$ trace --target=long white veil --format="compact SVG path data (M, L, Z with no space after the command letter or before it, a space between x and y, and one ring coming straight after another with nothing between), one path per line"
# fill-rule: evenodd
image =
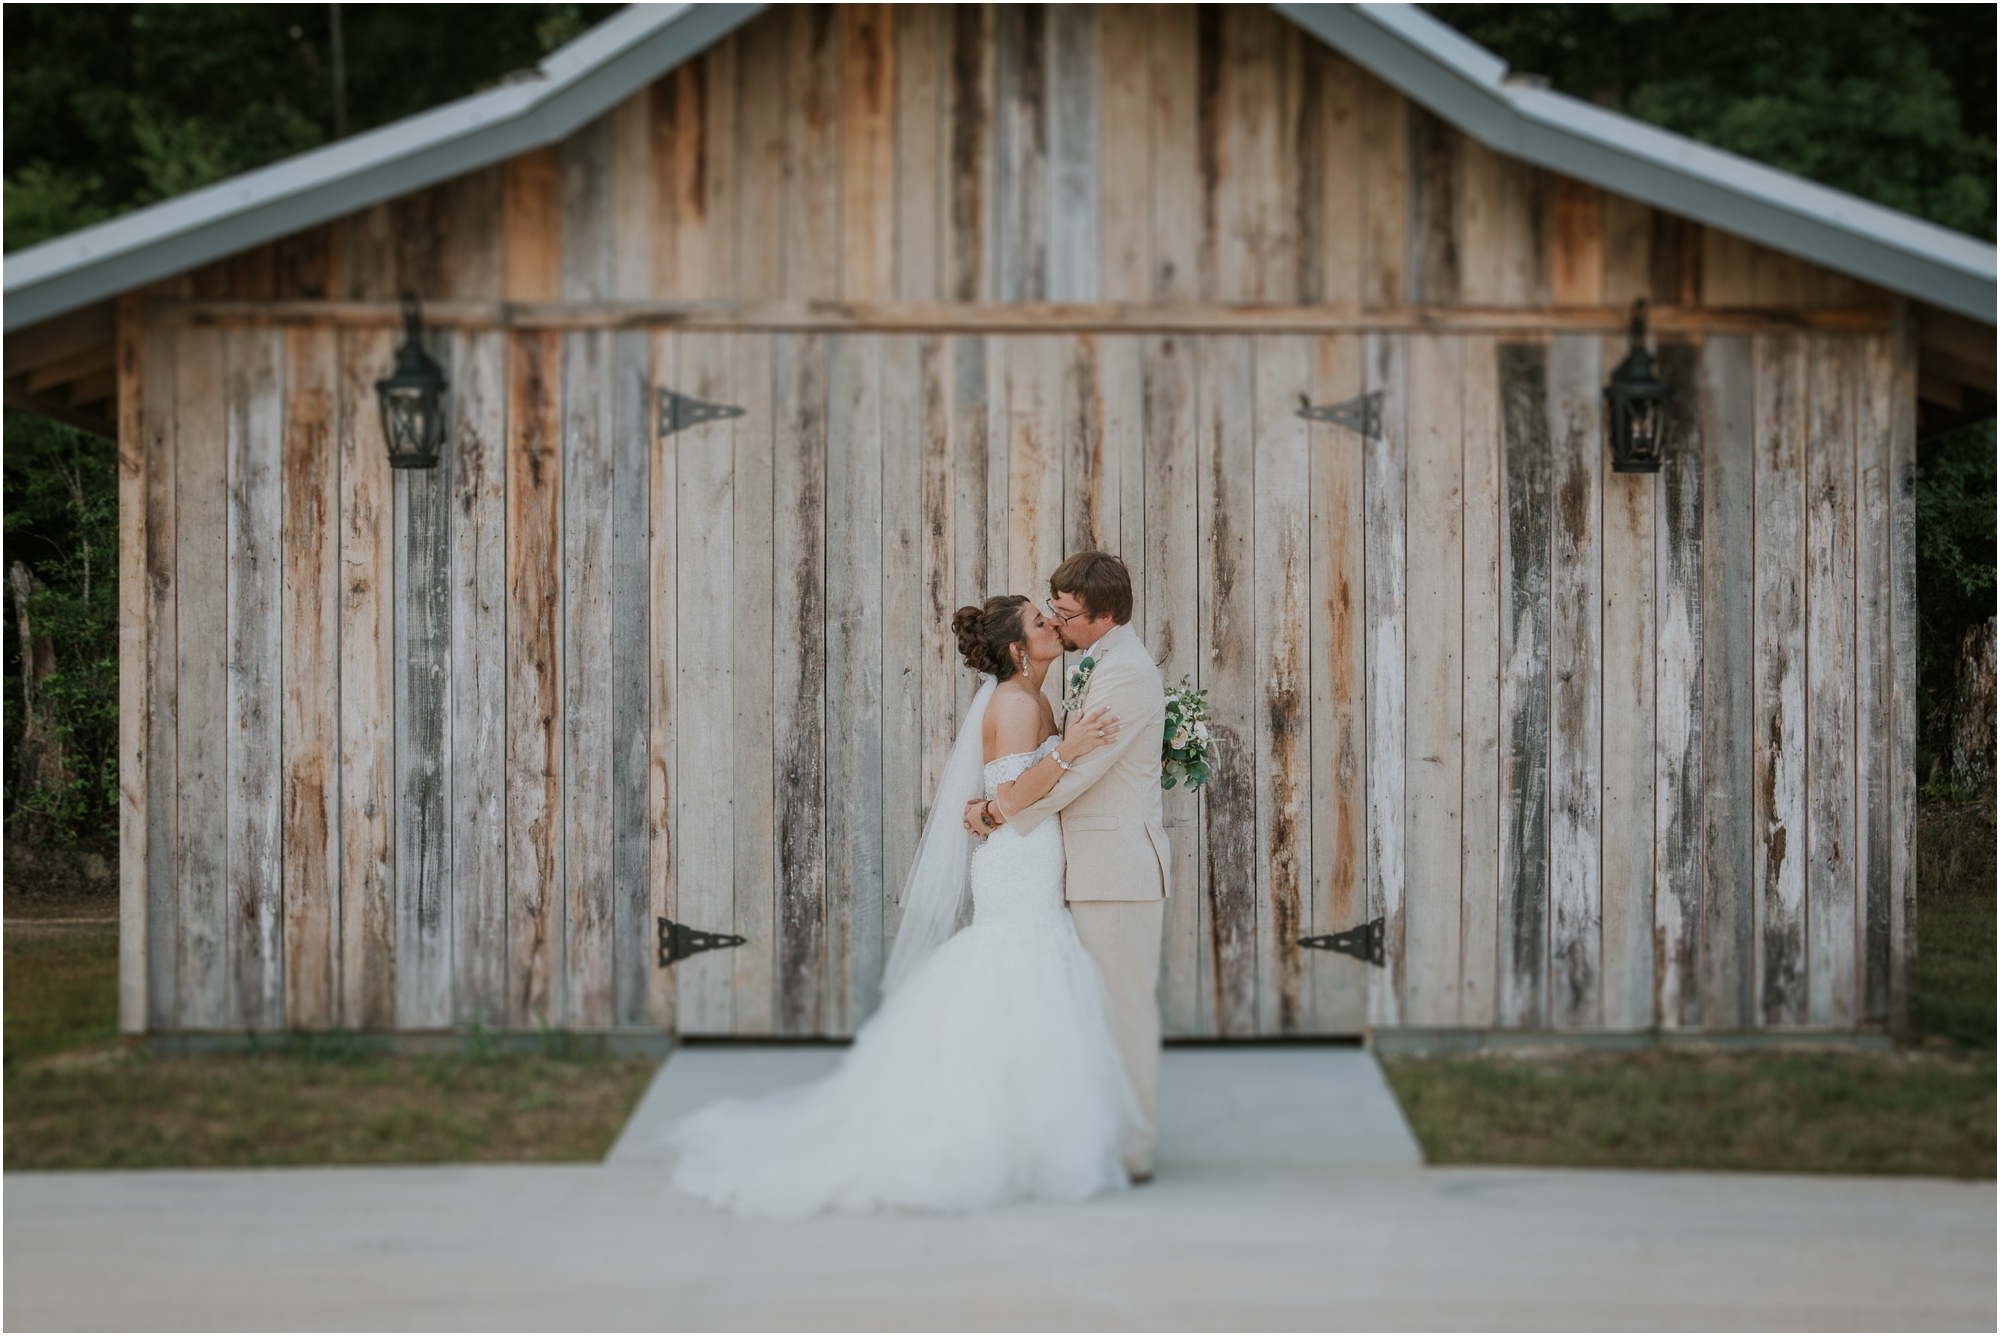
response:
M939 783L912 866L899 901L904 913L881 980L884 996L893 991L957 930L969 885L969 862L974 838L963 829L963 808L983 793L983 717L997 682L991 675L982 675L982 684L971 703Z

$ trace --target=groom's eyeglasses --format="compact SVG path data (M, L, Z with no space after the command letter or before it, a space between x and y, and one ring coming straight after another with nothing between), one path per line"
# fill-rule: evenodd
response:
M1045 612L1058 626L1066 624L1069 618L1057 611L1052 604L1044 604L1043 608Z

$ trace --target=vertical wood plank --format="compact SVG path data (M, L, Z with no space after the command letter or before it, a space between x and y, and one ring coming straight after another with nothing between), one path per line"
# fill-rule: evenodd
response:
M451 600L448 614L453 687L450 693L450 861L454 1023L492 1028L508 1025L509 955L506 841L498 836L507 829L507 627L506 480L508 384L508 339L498 331L470 331L458 334L452 359L450 514Z
M649 1013L650 977L656 970L651 904L650 761L650 644L655 605L649 594L649 466L652 397L650 336L641 329L611 335L610 446L613 489L611 504L611 695L612 799L611 1024L645 1026Z
M1806 777L1808 826L1806 856L1808 1022L1817 1027L1851 1029L1859 1015L1857 947L1860 929L1856 883L1855 503L1856 389L1864 370L1851 339L1817 335L1809 346L1810 403L1806 444Z
M295 329L285 335L286 392L283 449L283 549L280 676L282 684L282 904L285 1024L292 1028L327 1029L338 1019L338 940L334 918L339 896L339 588L338 336L332 331Z
M1310 630L1311 563L1309 430L1296 407L1314 388L1314 347L1304 338L1266 336L1253 340L1255 452L1253 487L1256 770L1257 1016L1259 1034L1289 1034L1307 1030L1312 1008L1300 939L1310 912L1311 691Z
M1654 270L1651 249L1655 228L1653 210L1624 196L1607 193L1601 199L1602 261L1601 300L1608 305L1628 306L1634 299L1651 296L1651 280ZM1663 300L1671 302L1679 294L1670 292Z
M732 225L735 265L735 297L745 300L766 300L786 296L786 228L787 104L794 72L790 68L792 28L809 20L800 7L786 6L767 10L740 31L734 83L726 92L736 103L737 140L726 148L736 159L737 210Z
M1702 277L1703 227L1683 218L1655 209L1651 214L1652 232L1648 249L1650 266L1649 285L1652 300L1661 305L1699 305L1702 300Z
M179 336L176 569L205 572L206 578L188 582L178 593L178 686L177 867L179 945L176 988L177 1026L196 1029L228 1028L234 1019L229 1013L227 754L228 581L215 577L228 567L228 398L226 336L218 331L193 331Z
M148 486L145 391L146 384L144 310L137 293L119 298L116 332L118 501L118 635L119 721L118 765L119 893L118 1026L122 1033L143 1033L147 1028L148 994L148 760L147 743L150 685L148 673L147 502Z
M1360 87L1362 178L1365 182L1361 301L1368 306L1391 306L1413 300L1409 284L1408 252L1410 244L1410 173L1408 104L1402 95L1371 74L1362 73Z
M1310 428L1312 520L1312 893L1310 933L1317 935L1346 930L1366 921L1367 687L1364 520L1366 469L1366 440L1351 427L1315 421ZM1360 1033L1367 1023L1367 964L1352 957L1316 950L1309 957L1312 1028L1319 1033ZM1344 403L1362 393L1364 344L1359 336L1325 336L1315 341L1313 403Z
M1297 154L1300 160L1300 301L1359 305L1363 275L1366 193L1362 169L1361 73L1348 59L1317 43L1306 43Z
M893 78L890 135L893 164L894 224L893 239L894 291L899 300L939 300L944 294L942 265L950 225L941 184L950 178L944 151L943 66L945 21L941 11L931 6L884 6L891 26Z
M1463 748L1465 623L1464 438L1462 397L1450 391L1463 383L1459 343L1452 339L1418 335L1408 342L1408 377L1424 391L1410 397L1407 412L1408 447L1406 485L1407 638L1404 671L1407 720L1404 742L1405 821L1404 874L1406 878L1403 1019L1414 1025L1445 1026L1457 1024L1461 941L1461 846L1465 781Z
M1727 337L1706 340L1703 359L1702 548L1702 824L1703 892L1699 959L1701 1024L1705 1029L1734 1030L1753 1026L1755 888L1750 820L1753 785L1753 562L1756 507L1754 453L1755 382L1751 339Z
M1501 402L1497 349L1491 337L1463 339L1460 360L1463 443L1463 551L1464 645L1462 663L1462 828L1460 858L1459 1022L1471 1028L1496 1024L1502 800L1501 751L1501 630L1507 605L1502 577L1502 550L1505 542Z
M950 339L932 336L911 343L892 338L885 355L883 407L883 642L884 743L883 816L884 900L877 953L882 960L898 919L889 897L899 894L913 859L931 795L935 794L956 735L960 683L972 675L959 662L949 621L958 605L959 518L952 374L954 346ZM920 686L914 693L908 679L909 662L890 646L904 637L920 647ZM861 976L868 1012L879 981L880 964ZM899 599L907 599L920 624L913 627L895 612ZM913 498L910 485L913 449L922 491Z
M1504 460L1503 612L1500 633L1501 826L1498 931L1500 951L1497 1000L1497 1023L1510 1028L1540 1028L1547 1014L1550 738L1551 459L1547 348L1530 344L1504 344L1497 348Z
M1703 891L1702 807L1704 788L1703 634L1704 630L1703 543L1704 536L1702 372L1699 349L1686 342L1663 342L1657 364L1670 389L1666 413L1666 447L1656 495L1655 531L1655 724L1654 987L1653 1023L1665 1028L1688 1028L1700 1024Z
M285 578L280 565L284 551L284 336L275 330L231 330L224 337L228 359L228 441L230 484L228 515L228 699L228 940L232 1024L259 1031L284 1025L284 879L280 851L284 813L280 788L284 683L280 677L280 603Z
M807 857L814 837L823 840L824 992L820 1024L824 1032L849 1033L873 1010L881 967L885 832L890 771L899 769L898 833L906 831L914 781L921 773L921 664L924 639L916 528L922 481L922 406L916 381L916 339L862 335L834 340L826 355L823 514L800 513L794 524L804 544L823 526L825 543L823 681L808 679L815 638L801 626L800 675L794 689L791 730L801 754L818 728L821 750L803 758L800 778L788 780L801 803L805 776L818 775L824 787L824 821L810 826L797 816L794 837L780 843ZM813 577L815 553L801 551L792 559L797 583ZM811 494L810 482L801 475L793 485L797 512ZM798 466L813 462L807 450Z
M1257 729L1254 464L1255 389L1253 344L1247 337L1215 337L1198 340L1195 351L1200 415L1197 435L1201 470L1197 504L1205 550L1198 574L1201 683L1209 689L1210 725L1219 754L1239 759L1219 767L1203 790L1206 917L1205 927L1214 1028L1226 1038L1257 1033L1257 934L1256 819L1255 765Z
M1005 590L1040 598L1047 579L1063 556L1063 459L1060 408L1064 362L1073 340L1055 336L1034 336L1008 341L1006 417L1007 478ZM1059 697L1061 685L1051 680L1047 688Z
M679 667L679 465L676 435L659 433L650 416L642 424L649 460L645 531L648 557L648 677L649 737L647 750L646 831L648 843L646 918L641 930L647 1025L663 1028L677 1028L675 972L658 966L653 934L659 919L674 919L678 911L679 842L675 814L681 786L678 747L681 701ZM677 339L671 333L656 330L648 335L652 387L680 386Z
M1064 509L1061 544L1063 554L1085 550L1118 551L1121 483L1120 457L1106 433L1107 402L1099 337L1085 335L1063 340L1058 425Z
M983 5L953 5L941 40L946 42L946 141L943 151L948 153L948 242L944 257L947 297L961 301L984 299L993 293L994 133L994 6Z
M780 519L774 507L774 464L782 407L777 398L776 338L763 335L738 338L735 345L736 399L747 415L733 421L734 472L731 583L720 606L729 606L730 668L733 721L733 931L748 938L747 944L729 952L733 968L733 1031L738 1034L770 1034L776 1032L779 974L788 946L779 938L786 925L781 913L775 834L774 648L781 611L774 603L774 535Z
M797 299L828 299L842 292L841 268L848 231L840 220L844 189L841 163L843 98L839 6L807 5L791 9L786 78L782 86L784 109L784 295ZM886 267L879 267L871 281L886 286ZM889 233L885 209L879 223L881 233ZM772 82L760 70L758 83Z
M1914 833L1917 813L1915 767L1918 632L1916 590L1916 354L1906 306L1891 336L1891 377L1886 388L1890 405L1889 464L1890 489L1890 642L1893 647L1890 750L1891 818L1889 1019L1893 1029L1907 1034L1915 1024L1916 894Z
M1198 510L1197 381L1194 345L1184 337L1147 338L1141 353L1141 426L1145 447L1144 497L1147 509L1140 576L1149 613L1148 644L1169 686L1190 676L1198 686L1211 680L1207 662L1200 652L1199 577L1201 542ZM1213 1033L1212 993L1207 984L1210 960L1206 947L1201 851L1202 801L1182 788L1163 793L1163 815L1172 857L1168 898L1164 910L1162 971L1159 992L1163 1028L1167 1034L1185 1036Z
M1550 352L1550 406L1552 453L1550 864L1551 941L1550 1024L1557 1027L1594 1027L1602 1024L1602 883L1601 879L1602 655L1601 595L1603 550L1601 531L1603 444L1600 434L1601 341L1591 335L1552 338Z
M743 61L744 37L733 33L705 51L700 58L705 74L699 93L703 99L699 131L701 147L699 188L704 200L699 236L702 259L701 291L716 298L742 296L737 268L741 243L737 225L746 208L741 138L745 129L739 103L739 68Z
M1456 194L1461 177L1460 148L1463 138L1456 129L1425 110L1417 107L1410 112L1410 137L1412 216L1410 250L1412 299L1428 304L1449 305L1458 303L1461 284L1458 236L1462 209Z
M1049 192L1048 9L1040 5L1002 5L995 10L994 40L996 53L995 144L996 245L995 294L1002 301L1048 300L1050 200Z
M826 729L824 706L828 684L828 575L829 393L834 367L826 335L781 336L777 341L774 416L775 440L771 529L771 737L776 830L777 934L775 1030L790 1035L816 1035L821 1024L828 936ZM880 340L863 336L842 349L843 390L880 389ZM866 542L875 546L875 586L879 590L879 480L866 513L844 518L866 524ZM873 443L880 441L880 411L867 403L849 405L861 421L846 424ZM879 683L862 698L855 732L880 723ZM879 779L843 775L875 810L880 810ZM862 871L863 880L879 885L879 851L855 821L873 863ZM873 754L855 758L879 772L879 742ZM867 657L879 665L879 648ZM842 687L861 686L849 678Z
M146 728L145 747L146 1021L148 1028L167 1029L178 1025L178 716L179 712L177 615L178 527L177 492L180 423L177 331L147 330L144 358L145 544Z
M440 187L449 224L449 296L462 299L498 300L505 296L507 267L505 167L497 164L460 176Z
M1655 846L1656 680L1655 533L1657 479L1653 474L1612 472L1607 466L1602 473L1601 659L1602 663L1600 818L1602 949L1601 1024L1607 1029L1632 1030L1654 1026ZM1625 353L1623 340L1601 343L1603 360L1614 361Z
M1365 449L1364 551L1366 593L1368 772L1368 891L1365 915L1384 920L1384 965L1369 975L1369 1022L1374 1025L1402 1025L1406 973L1405 854L1407 688L1406 665L1406 537L1407 415L1405 346L1400 336L1368 335L1365 347L1365 391L1381 394L1380 439L1370 438Z
M568 331L561 338L561 499L558 511L561 612L561 842L563 896L559 901L558 1012L565 1026L610 1025L615 999L613 933L616 923L614 790L613 673L616 472L614 425L615 368L609 331Z
M1115 472L1118 479L1115 500L1102 499L1103 529L1108 549L1132 563L1144 559L1146 526L1145 445L1143 422L1143 344L1137 337L1107 337L1097 340L1103 448L1107 472ZM1146 581L1134 580L1132 628L1144 643L1151 643Z
M1765 1026L1801 1025L1807 1021L1806 890L1806 819L1805 430L1808 367L1804 339L1795 336L1768 336L1755 339L1755 499L1754 608L1753 821L1758 943L1757 963L1758 1019Z
M981 602L989 588L993 570L989 536L989 474L1004 479L1006 450L1004 433L996 443L991 436L996 399L999 413L1004 414L1005 384L989 389L989 340L978 336L960 336L952 342L952 461L956 480L953 492L955 607ZM962 715L972 696L972 673L956 673L956 716ZM1004 574L1006 560L1002 551L999 569Z
M1892 814L1896 778L1891 770L1892 698L1896 647L1891 619L1893 580L1891 561L1891 446L1895 409L1894 371L1888 340L1875 338L1862 342L1856 433L1856 739L1856 863L1860 922L1860 1013L1862 1024L1883 1025L1889 1021L1891 948Z
M507 299L518 301L554 300L560 295L562 282L563 160L559 147L531 150L507 160L503 184L505 215L505 286ZM358 255L349 264L359 263Z
M662 77L651 89L651 182L653 189L650 271L652 296L687 297L710 295L710 174L719 166L708 158L709 141L706 123L711 55L696 56ZM730 40L726 38L711 52L722 50Z
M1263 6L1230 6L1223 10L1222 174L1220 296L1225 300L1279 302L1296 300L1299 289L1299 174L1293 153L1298 129L1301 44L1286 20Z
M898 85L895 9L886 4L849 4L838 7L840 92L839 129L841 263L839 292L849 300L884 300L898 294L896 248L900 240L919 244L919 234L898 232L899 208L896 96ZM910 220L924 224L920 234L930 237L935 220L934 208Z
M1151 129L1152 161L1151 188L1152 249L1150 295L1159 301L1195 299L1199 290L1200 216L1190 205L1202 189L1201 86L1200 26L1203 12L1191 5L1155 5L1151 14Z
M653 206L655 201L652 161L651 88L623 100L607 117L610 142L609 156L610 292L620 296L652 293Z
M384 1029L394 1024L397 967L392 871L394 840L393 673L395 573L393 562L393 490L372 384L393 357L392 334L384 329L341 332L340 441L340 850L341 1023L351 1029Z
M613 296L613 230L614 216L613 163L613 120L605 115L579 130L560 144L560 217L557 234L559 242L560 294L567 301L601 301Z
M717 619L711 610L733 606L739 594L733 577L735 503L733 423L724 419L662 437L661 454L674 460L676 482L676 672L674 824L673 919L705 931L732 931L735 766L732 640L728 619ZM728 1034L732 1026L734 951L698 954L674 966L677 1024L682 1034ZM743 404L734 379L734 335L685 334L674 337L675 389L708 402ZM765 948L762 941L737 950Z
M1101 77L1098 135L1092 154L1099 165L1100 249L1100 298L1114 301L1145 301L1152 293L1153 98L1151 53L1156 6L1115 4L1096 6Z
M1559 306L1596 305L1603 299L1604 255L1602 193L1595 187L1564 176L1555 176L1548 199L1547 262L1553 302Z
M554 332L535 332L510 335L506 459L507 700L506 826L508 965L508 1025L561 1025L565 871L563 860L564 734L563 538L562 341Z
M1049 209L1047 297L1057 301L1097 301L1103 292L1101 212L1100 111L1099 4L1047 5L1047 141Z
M1702 232L1700 271L1702 304L1712 306L1746 306L1752 304L1752 244L1731 234L1707 226Z

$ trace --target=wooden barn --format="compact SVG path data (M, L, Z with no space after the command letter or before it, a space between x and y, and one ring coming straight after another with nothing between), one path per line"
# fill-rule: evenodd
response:
M1208 688L1221 766L1203 796L1167 795L1174 859L1161 997L1170 1036L1227 1038L1376 1032L1889 1030L1908 1020L1913 956L1914 455L1919 433L1993 411L1995 248L1548 92L1411 6L636 5L497 89L17 254L5 262L7 401L116 435L121 455L123 1027L151 1033L557 1027L628 1035L846 1036L870 1013L926 800L972 686L945 627L953 607L995 590L1037 594L1067 551L1116 550L1138 574L1136 628L1165 671ZM396 369L405 292L448 382L438 465L392 469L376 382ZM1605 401L1638 297L1664 398L1657 472L1614 470Z

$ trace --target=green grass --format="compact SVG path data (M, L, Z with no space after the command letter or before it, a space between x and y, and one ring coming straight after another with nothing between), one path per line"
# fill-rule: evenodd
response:
M115 923L79 925L8 925L5 936L4 1046L6 1072L49 1054L116 1039L118 929Z
M1995 1170L1995 1063L1991 1051L1733 1051L1539 1052L1525 1056L1390 1060L1383 1065L1430 1163L1942 1175L1993 1178Z
M1992 806L1933 804L1921 810L1917 830L1918 947L1916 973L1916 1021L1921 1032L1988 1049L1995 1045L1995 830Z

